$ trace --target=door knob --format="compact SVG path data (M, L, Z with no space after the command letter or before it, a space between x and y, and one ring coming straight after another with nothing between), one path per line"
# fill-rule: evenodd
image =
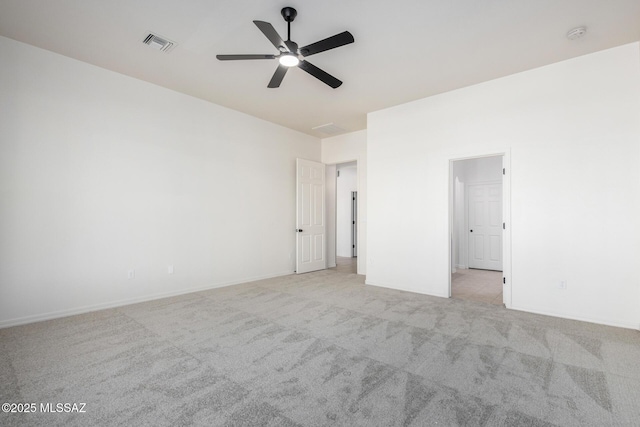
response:
M470 230L470 232L473 232L473 230Z
M295 231L299 232L303 232L303 229L298 229Z

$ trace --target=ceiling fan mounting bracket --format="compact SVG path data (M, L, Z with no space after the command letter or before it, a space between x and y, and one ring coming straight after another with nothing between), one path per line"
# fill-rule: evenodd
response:
M281 15L282 15L285 21L289 23L294 21L294 20L297 15L297 10L292 7L284 7L281 11Z

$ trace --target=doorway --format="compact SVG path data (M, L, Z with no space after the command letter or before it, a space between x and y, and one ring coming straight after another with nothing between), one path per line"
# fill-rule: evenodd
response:
M354 273L357 268L358 234L357 226L358 222L358 201L357 192L358 178L357 161L353 161L327 166L327 201L326 205L327 213L327 257L328 267L340 270L353 269Z
M503 196L505 183L503 178L506 171L504 164L504 155L491 156L451 160L450 185L451 263L450 294L452 298L469 300L503 306L506 300L504 292L505 276L503 272L505 237L505 205Z

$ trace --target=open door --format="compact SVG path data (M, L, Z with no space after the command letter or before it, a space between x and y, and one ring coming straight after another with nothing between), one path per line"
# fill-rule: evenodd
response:
M296 202L297 206L296 223L296 274L319 270L326 268L326 247L325 200L325 164L302 159L296 159L296 186L297 192Z

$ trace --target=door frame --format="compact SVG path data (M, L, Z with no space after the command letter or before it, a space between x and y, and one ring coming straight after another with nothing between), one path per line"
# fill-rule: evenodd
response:
M358 244L357 240L358 234L357 226L358 216L358 210L357 206L358 200L358 194L357 190L355 191L351 191L351 196L352 200L351 207L351 232L352 254L352 258L357 258ZM357 171L356 169L356 175ZM357 175L356 176L357 181Z
M451 273L453 257L452 253L453 247L453 215L454 211L453 188L454 184L453 165L456 161L489 157L502 156L503 161L502 163L504 172L502 182L502 216L505 227L503 231L502 241L503 245L503 301L507 309L512 307L512 294L513 290L512 269L511 235L511 162L510 149L480 152L458 155L451 155L448 159L448 197L449 201L448 224L448 246L447 250L448 266L449 273L448 278L448 297L451 298Z
M341 165L355 162L356 168L356 192L360 193L360 181L362 177L362 173L360 170L360 161L358 157L355 158L347 159L336 162L323 163L327 166L335 166L336 168ZM360 262L364 262L364 258L357 256L357 274L361 274ZM334 200L333 208L334 206L333 212L327 212L327 215L333 215L335 220L337 213L337 204ZM337 221L334 221L335 227L333 231L334 239L334 244L337 245ZM358 213L361 213L362 203L359 196L356 201ZM357 241L356 245L358 248L362 248L360 231L357 234ZM361 230L361 219L359 214L358 216L356 225L358 229ZM333 249L334 257L333 262L336 263L335 254L337 253L336 248ZM331 262L327 254L327 265L329 269ZM337 195L334 187L334 197L337 197ZM330 232L327 228L327 234Z

